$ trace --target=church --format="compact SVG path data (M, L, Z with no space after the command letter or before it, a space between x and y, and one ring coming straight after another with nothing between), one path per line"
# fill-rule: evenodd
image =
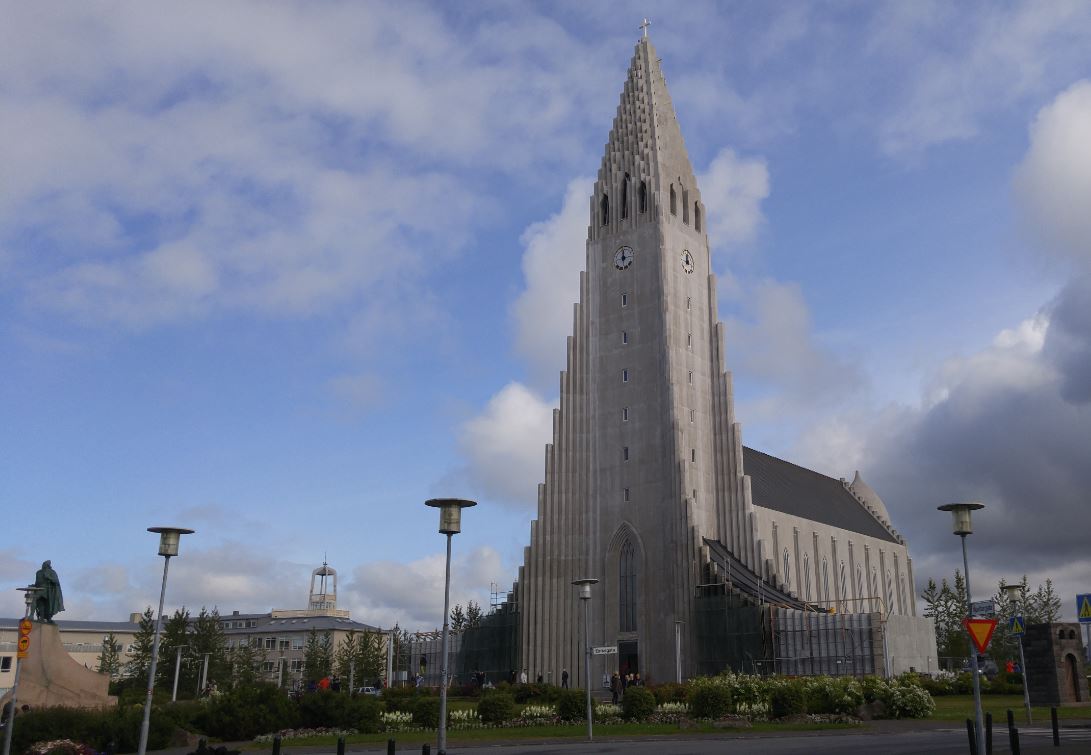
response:
M590 202L586 256L550 444L545 448L545 478L538 488L537 512L511 599L518 612L518 663L531 677L558 680L565 669L583 685L583 613L574 580L596 578L589 604L590 644L609 650L593 657L592 683L613 672L638 673L655 683L720 672L865 674L937 669L932 620L917 616L912 563L906 542L893 527L883 500L857 475L851 482L835 479L745 446L733 403L731 375L725 363L725 326L718 318L716 278L711 267L707 216L660 65L646 29L632 59Z

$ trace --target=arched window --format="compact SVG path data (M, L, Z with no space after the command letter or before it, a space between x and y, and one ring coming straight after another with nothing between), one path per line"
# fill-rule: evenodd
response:
M841 611L844 612L844 602L848 600L847 579L845 562L841 561L839 569L839 575L840 597L842 604Z
M894 612L895 605L894 584L891 572L888 570L886 573L887 599L886 606L885 606L887 615L888 615Z
M823 557L822 566L822 594L819 598L825 601L829 602L831 598L829 588L829 581L828 564L827 560Z
M647 211L647 187L646 182L642 180L640 184L639 193L639 212L643 214Z
M600 205L601 213L601 225L606 226L609 222L609 201L608 196L605 192L602 197Z
M628 218L630 178L629 173L625 173L622 184L621 191L621 208L620 217L624 219Z
M803 559L804 601L811 601L811 585L810 580L811 576L809 556L805 553Z
M698 202L694 202L694 222L695 228L699 233L701 230L701 210Z
M670 185L669 199L669 203L670 213L673 215L677 215L677 208L676 193L673 184Z
M619 631L628 632L636 631L636 583L637 577L635 557L635 551L630 541L626 541L622 547L620 555L619 572Z
M859 611L863 608L863 599L867 597L864 588L864 580L862 568L863 567L857 566L856 571L856 595L857 601L856 606Z
M784 548L783 555L783 580L786 587L790 592L791 587L790 584L790 558L788 550Z

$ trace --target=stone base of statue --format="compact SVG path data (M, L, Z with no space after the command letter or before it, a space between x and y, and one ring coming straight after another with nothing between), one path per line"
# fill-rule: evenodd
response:
M109 676L89 669L73 659L63 647L58 625L34 622L31 637L31 644L27 657L19 661L20 667L17 694L17 706L29 705L31 709L56 706L90 708L116 705L116 698L108 694ZM0 706L7 702L10 697L9 693L0 698Z

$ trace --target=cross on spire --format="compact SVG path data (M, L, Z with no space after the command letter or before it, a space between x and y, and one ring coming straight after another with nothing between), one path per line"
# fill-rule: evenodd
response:
M648 37L648 28L650 24L647 18L645 17L640 27L643 31L643 37L646 38Z

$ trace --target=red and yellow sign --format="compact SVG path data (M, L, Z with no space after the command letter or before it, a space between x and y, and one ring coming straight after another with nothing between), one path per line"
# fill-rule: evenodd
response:
M965 618L963 623L972 641L978 652L983 654L988 646L998 623L997 619L973 618Z
M20 621L19 628L19 635L17 645L17 658L21 659L27 657L30 645L30 636L33 625L29 619L25 618Z

